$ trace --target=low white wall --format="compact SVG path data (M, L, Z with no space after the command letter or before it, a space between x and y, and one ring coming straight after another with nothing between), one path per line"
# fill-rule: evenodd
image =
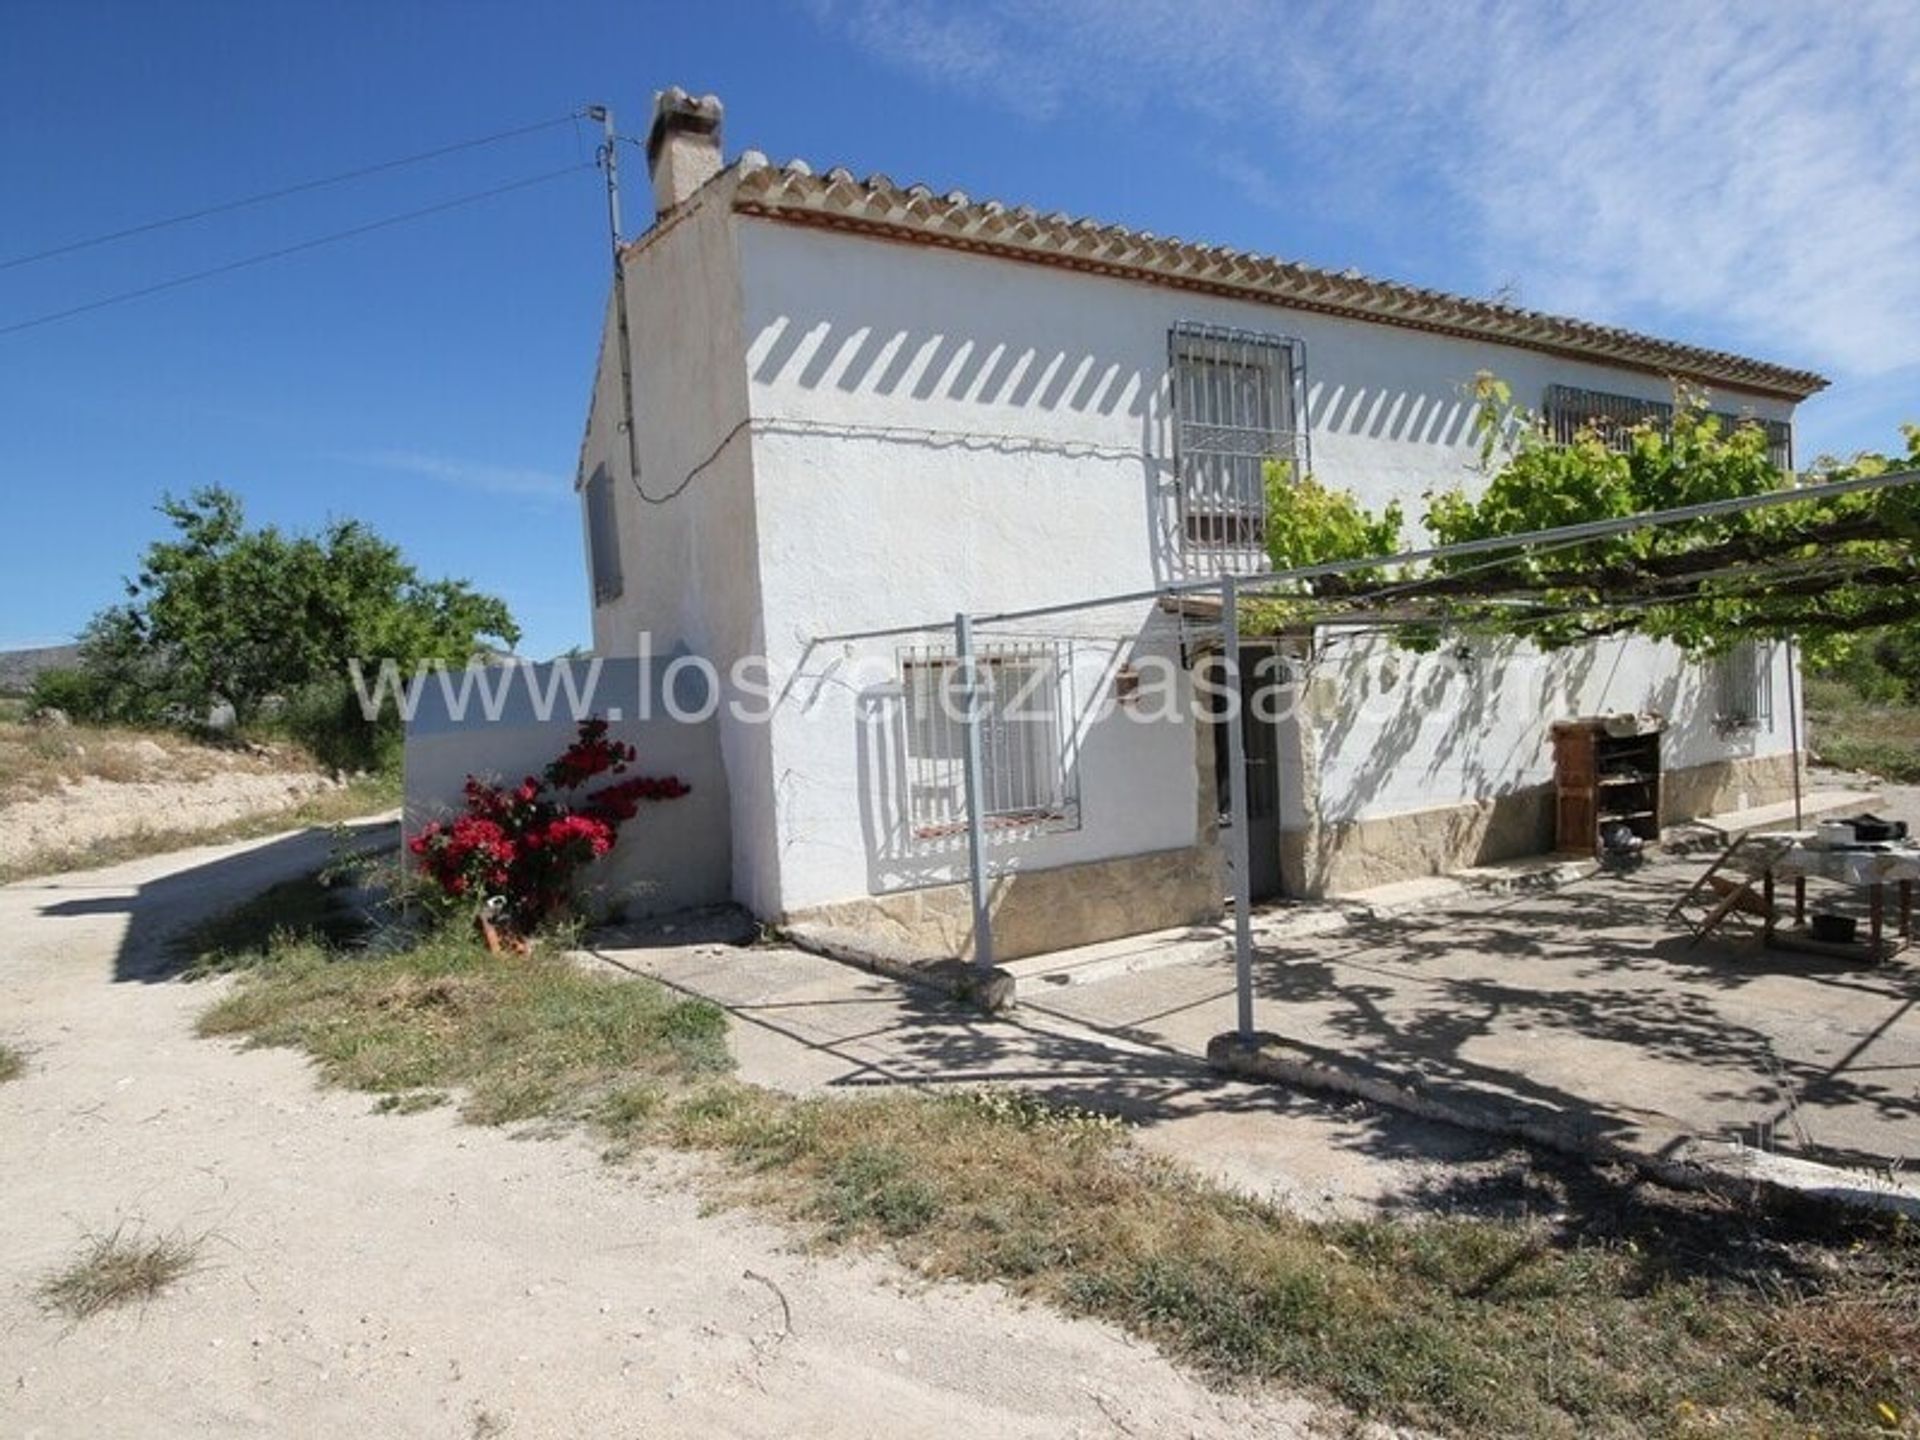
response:
M578 712L608 718L612 736L636 747L639 757L628 774L675 775L692 787L689 794L672 801L644 805L624 827L614 851L583 873L589 910L602 914L617 909L632 917L727 901L731 895L728 786L715 721L676 719L666 704L665 660L644 668L634 660L604 660L593 670L586 661L517 667L505 678L501 704L483 706L476 696L457 719L447 691L431 677L421 689L405 743L405 829L409 836L427 821L461 814L463 785L469 775L508 783L538 773L575 738L578 724L555 666L571 664L585 707ZM698 715L703 697L697 676L683 670L674 697L681 715ZM538 697L557 695L561 703L545 708Z

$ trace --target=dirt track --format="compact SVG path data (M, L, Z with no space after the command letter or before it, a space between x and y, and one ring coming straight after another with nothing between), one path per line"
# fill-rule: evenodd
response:
M216 992L156 974L167 930L325 859L324 839L309 836L191 852L0 888L0 1038L31 1051L27 1075L0 1088L0 1431L10 1436L207 1435L549 1436L1286 1435L1302 1431L1305 1406L1216 1395L1118 1331L1018 1306L990 1287L923 1286L887 1263L797 1254L790 1233L738 1214L703 1214L699 1175L678 1157L613 1169L582 1139L536 1140L462 1126L444 1111L402 1118L370 1115L367 1097L317 1090L301 1058L194 1039L191 1021ZM200 1269L143 1311L118 1311L72 1327L39 1309L32 1288L90 1232L123 1222L203 1238Z

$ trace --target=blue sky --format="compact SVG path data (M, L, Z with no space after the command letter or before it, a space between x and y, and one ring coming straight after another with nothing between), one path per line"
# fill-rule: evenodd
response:
M1907 71L1920 47L1920 6L1783 4L1279 4L1250 0L1006 0L963 7L888 0L728 4L138 3L8 0L0 76L0 261L178 212L609 103L629 133L641 131L652 91L673 82L726 101L728 147L849 167L1479 295L1509 286L1523 303L1822 369L1836 385L1802 410L1801 453L1893 447L1897 421L1920 413L1920 93ZM539 656L587 638L586 590L571 483L606 276L599 177L585 168L510 194L155 296L0 337L0 648L61 640L112 599L156 525L159 494L219 482L243 494L254 517L300 528L355 515L394 538L427 574L461 574L509 598ZM573 125L0 273L0 326L588 160L593 134ZM635 218L644 216L644 160L629 149Z

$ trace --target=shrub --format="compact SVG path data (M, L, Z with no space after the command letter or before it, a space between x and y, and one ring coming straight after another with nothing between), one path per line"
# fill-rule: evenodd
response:
M28 697L28 712L57 709L76 719L89 720L99 718L101 699L100 687L92 676L78 668L55 668L41 671L34 677Z
M570 902L576 872L613 848L622 825L635 816L641 803L668 801L689 793L689 787L676 777L627 776L572 799L573 794L600 776L623 776L637 756L633 746L609 738L607 721L595 718L581 722L575 741L537 777L529 776L510 788L468 776L465 786L466 813L450 822L430 822L407 841L421 869L448 902L458 905L498 900L508 923L523 935L532 931Z
M271 721L273 728L300 744L326 766L336 770L393 773L399 770L404 737L401 723L394 709L383 706L378 718L368 721L352 684L344 678L327 678L299 687L286 695Z

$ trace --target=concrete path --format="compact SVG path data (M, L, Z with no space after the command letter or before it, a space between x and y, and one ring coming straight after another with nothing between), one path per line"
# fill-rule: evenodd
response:
M740 948L721 942L729 930L723 919L706 938L688 928L600 945L588 953L627 972L652 977L725 1006L736 1022L729 1038L743 1079L802 1095L898 1085L932 1088L989 1083L1019 1085L1058 1101L1129 1117L1143 1143L1226 1183L1309 1214L1352 1215L1401 1206L1446 1206L1459 1192L1526 1163L1526 1156L1505 1144L1358 1103L1325 1101L1264 1084L1242 1084L1212 1075L1193 1048L1144 1034L1122 1035L1098 1013L1071 1019L1031 1004L994 1018L921 989L787 947Z
M444 1110L404 1118L372 1115L367 1096L318 1089L301 1057L193 1038L191 1024L219 987L170 980L163 940L176 927L325 861L328 838L311 834L182 854L0 888L0 1038L30 1052L28 1073L0 1089L0 1436L194 1436L922 1436L1291 1435L1305 1433L1306 1407L1278 1396L1220 1396L1117 1330L1014 1304L993 1288L922 1284L887 1262L797 1252L791 1231L738 1214L710 1214L703 1172L679 1156L614 1168L583 1138L538 1141L462 1125ZM41 1311L33 1290L91 1234L121 1226L200 1239L200 1268L150 1305L70 1325Z

